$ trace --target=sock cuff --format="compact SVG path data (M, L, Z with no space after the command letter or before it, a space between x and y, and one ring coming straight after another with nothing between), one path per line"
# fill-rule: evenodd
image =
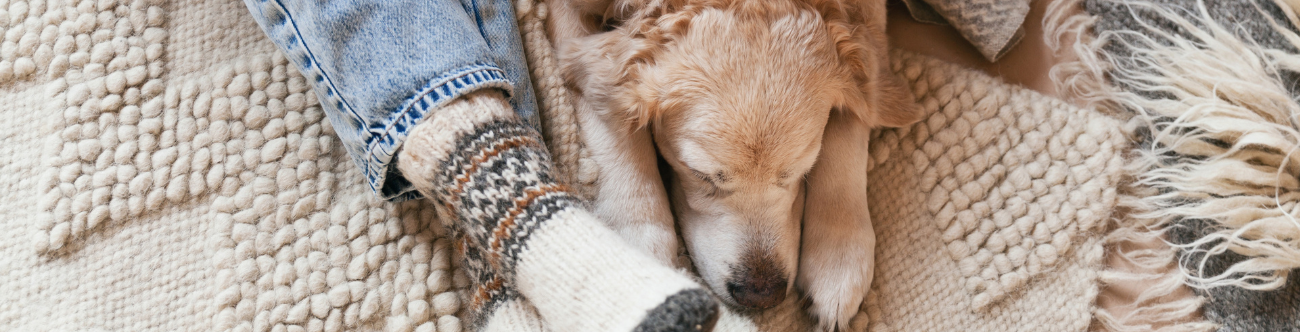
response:
M533 232L556 213L580 206L579 199L558 181L541 135L533 128L521 122L511 111L499 91L472 94L439 110L412 132L399 155L398 167L417 189L440 204L445 216L456 219L454 230L465 238L464 256L469 264L480 264L472 267L482 271L497 271L492 277L510 284L514 278L514 264ZM491 284L493 280L481 278L474 280L480 284Z
M502 271L512 271L514 263L527 240L538 227L552 218L552 214L578 206L578 198L572 195L567 187L558 183L540 135L532 128L517 121L493 121L480 124L472 131L460 136L451 144L452 148L437 168L423 170L431 176L430 187L425 193L436 198L457 219L472 248L466 252L480 254L484 257L467 257L474 261L487 262L484 268ZM502 275L508 280L513 275Z
M493 122L520 122L518 116L514 113L505 96L499 91L491 89L485 89L465 95L434 111L412 129L398 152L396 162L398 169L409 182L428 197L437 185L436 177L444 162L457 147L457 139L474 132L482 125Z

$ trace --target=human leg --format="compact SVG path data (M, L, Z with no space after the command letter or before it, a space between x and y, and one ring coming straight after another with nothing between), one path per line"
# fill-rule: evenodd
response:
M709 294L682 272L666 267L622 241L620 237L583 209L580 202L564 185L557 183L539 134L518 121L498 93L486 92L471 95L439 111L415 129L399 154L398 167L418 188L444 205L444 210L458 216L465 234L470 264L482 264L480 268L495 271L500 283L515 285L551 327L567 331L677 331L706 330L717 320L718 306ZM497 280L475 280L479 285L492 285Z

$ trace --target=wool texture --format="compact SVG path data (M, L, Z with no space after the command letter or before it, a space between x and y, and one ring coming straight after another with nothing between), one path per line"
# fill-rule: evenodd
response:
M686 331L713 325L718 316L717 301L686 275L661 264L621 241L619 236L580 207L582 203L557 179L539 132L519 121L499 91L476 92L437 110L413 129L398 156L398 168L417 189L444 205L447 225L460 240L458 250L475 286L465 298L470 328L475 330L505 303L516 301L521 295L536 306L537 312L552 329L566 331ZM518 311L518 305L503 309Z
M1123 161L1120 153L1129 147L1117 120L1090 109L1082 109L1024 88L1004 83L981 73L919 55L893 51L891 68L909 83L923 110L923 120L911 127L876 131L871 138L870 201L878 239L876 278L863 311L870 315L872 330L1081 331L1088 328L1101 260L1100 229L1114 212Z
M1133 267L1126 269L1108 267L1098 275L1102 287L1142 283L1148 285L1128 303L1118 304L1122 307L1100 307L1095 310L1093 325L1104 331L1204 331L1213 328L1213 324L1196 317L1196 313L1204 299L1196 296L1178 296L1184 289L1184 275L1170 266L1176 251L1169 247L1136 245L1148 243L1163 243L1162 232L1149 230L1129 213L1116 214L1109 226L1112 230L1105 236L1105 245L1115 252L1117 257ZM1099 17L1084 12L1085 0L1062 0L1049 5L1044 23L1044 32L1048 46L1058 52L1065 51L1075 57L1073 61L1064 62L1054 66L1049 74L1063 96L1073 102L1117 118L1130 119L1133 114L1124 110L1123 106L1108 98L1118 90L1110 81L1108 75L1111 65L1098 50L1109 44L1107 37L1094 33L1094 28L1102 23ZM1149 190L1133 185L1132 175L1126 175L1120 188L1121 204L1150 194Z
M0 238L0 330L219 331L459 331L467 329L470 311L460 295L473 289L477 278L459 258L446 213L429 199L394 204L377 200L339 144L306 81L254 24L242 2L215 0L0 1L0 196L0 232L17 235ZM914 54L895 52L892 67L914 90L928 118L912 127L873 133L872 206L878 241L876 281L865 305L851 323L852 330L1080 331L1086 328L1095 290L1098 237L1095 218L1110 215L1106 193L1116 180L1109 166L1125 142L1110 133L1120 124L1094 109L1079 109L975 72ZM583 160L576 122L563 120L566 93L544 49L543 4L522 0L516 3L536 82L543 111L544 137L562 173L579 189L600 174ZM527 303L541 318L569 303L535 303L524 290L564 282L520 277L562 274L537 270L562 267L523 254L515 264L516 288L527 301L504 301L482 328L531 325ZM785 303L764 313L734 313L724 308L715 330L806 330L814 325L794 295ZM565 240L558 232L576 227L540 228L528 242L531 251ZM546 299L573 288L556 287ZM1016 217L1006 225L1001 210ZM953 219L942 211L952 202Z
M1130 132L1141 145L1129 166L1137 188L1122 201L1134 213L1111 234L1112 239L1149 238L1166 239L1172 248L1121 253L1125 259L1147 266L1175 266L1179 267L1141 295L1135 313L1122 317L1099 311L1103 325L1109 330L1170 330L1271 331L1292 329L1300 323L1300 287L1293 272L1300 267L1300 246L1294 234L1300 229L1293 216L1296 200L1290 192L1296 177L1292 153L1297 147L1296 101L1300 95L1300 67L1296 66L1300 42L1288 7L1279 7L1275 1L1153 1L1085 0L1086 14L1080 16L1095 32L1095 38L1077 47L1083 58L1075 69L1085 69L1087 80L1104 85L1085 98L1132 117ZM1160 299L1186 284L1202 297L1163 304ZM1158 276L1115 274L1111 282ZM1179 321L1199 310L1208 321Z

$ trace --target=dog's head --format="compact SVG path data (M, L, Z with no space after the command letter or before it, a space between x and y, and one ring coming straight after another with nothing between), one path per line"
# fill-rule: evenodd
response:
M866 126L899 126L916 121L910 93L887 71L883 0L876 9L832 1L667 1L638 7L615 3L604 21L620 23L572 45L565 62L569 81L606 111L625 114L630 126L649 126L661 156L671 165L670 188L681 231L699 274L725 302L749 308L767 308L782 302L797 273L802 210L803 177L817 161L824 129L831 112L850 112Z

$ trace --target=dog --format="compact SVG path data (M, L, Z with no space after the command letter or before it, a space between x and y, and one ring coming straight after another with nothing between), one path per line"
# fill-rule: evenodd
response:
M867 146L870 128L906 126L919 120L919 111L909 90L888 69L885 0L550 0L548 30L558 50L564 83L571 90L586 144L601 172L591 209L626 240L666 264L690 268L677 260L678 231L703 282L726 304L744 310L760 310L778 305L795 286L806 296L809 312L824 330L844 330L858 310L872 281L875 239L867 203ZM667 164L660 177L659 157Z

